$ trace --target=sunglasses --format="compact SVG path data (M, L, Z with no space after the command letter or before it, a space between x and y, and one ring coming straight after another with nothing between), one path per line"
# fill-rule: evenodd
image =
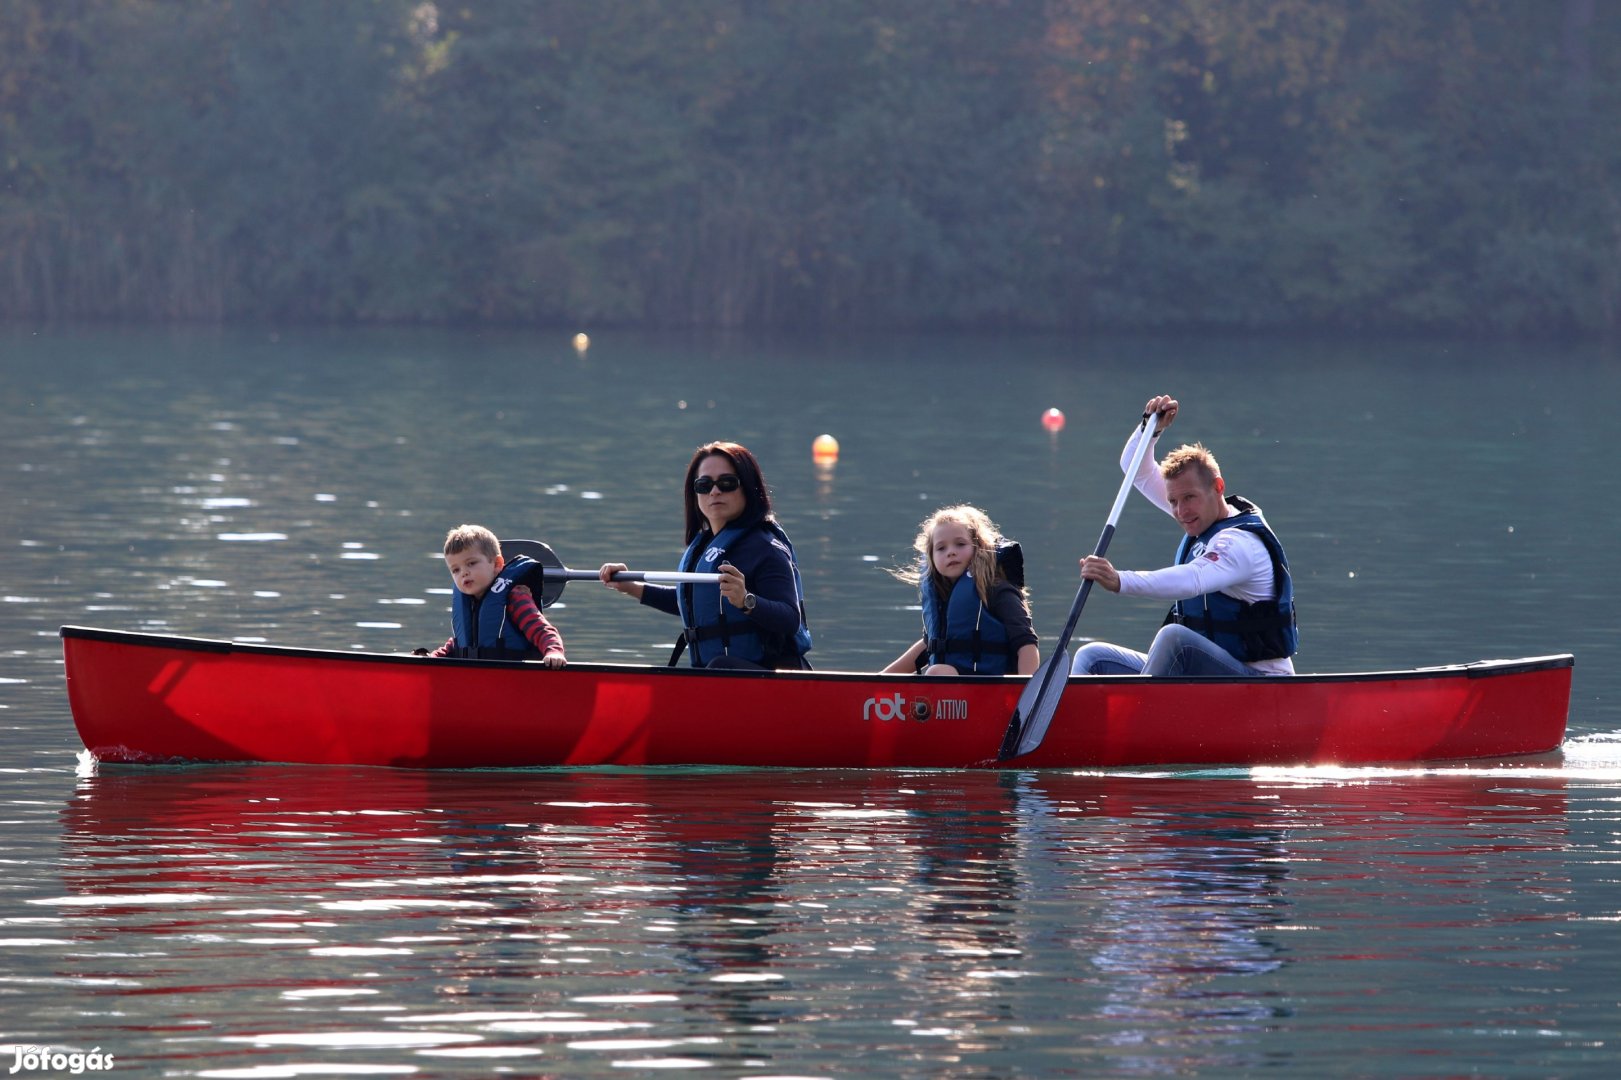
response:
M729 493L737 490L741 485L741 481L736 475L728 474L715 478L704 476L699 477L694 480L692 486L693 492L700 495L707 494L716 489L724 493Z

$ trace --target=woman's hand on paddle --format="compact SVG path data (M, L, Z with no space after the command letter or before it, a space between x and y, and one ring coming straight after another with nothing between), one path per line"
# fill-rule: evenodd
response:
M599 570L599 576L605 585L609 587L638 599L643 595L644 585L640 582L619 582L611 580L613 575L628 570L627 565L622 563L605 563Z
M730 563L722 563L718 568L720 579L718 584L721 594L735 607L742 611L747 593L745 577L741 571Z
M1085 557L1080 562L1080 576L1084 579L1094 581L1109 591L1119 593L1120 581L1119 573L1106 558L1095 555Z
M1156 436L1161 434L1170 427L1179 409L1179 403L1173 398L1168 395L1159 395L1148 400L1145 406L1145 413L1151 417L1158 413L1157 429L1153 432Z

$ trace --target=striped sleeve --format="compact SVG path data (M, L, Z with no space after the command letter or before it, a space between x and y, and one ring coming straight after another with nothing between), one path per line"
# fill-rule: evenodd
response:
M511 590L508 601L508 612L516 626L525 637L543 656L553 652L564 653L564 646L561 636L555 626L548 621L534 600L532 591L526 586L518 586Z

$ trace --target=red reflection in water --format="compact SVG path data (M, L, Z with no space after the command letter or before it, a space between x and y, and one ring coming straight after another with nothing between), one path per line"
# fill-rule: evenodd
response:
M1217 991L1222 976L1258 976L1291 962L1288 932L1336 890L1368 890L1371 866L1388 894L1454 903L1446 877L1516 873L1515 857L1564 843L1565 788L1557 777L1399 773L1360 780L1265 776L1161 777L1053 773L834 771L397 772L393 769L227 768L109 770L87 781L62 810L69 854L63 910L124 952L145 936L163 951L132 986L113 984L90 993L124 996L332 990L428 997L464 1008L547 1000L597 978L625 993L659 991L737 1031L795 1016L840 1016L880 978L899 1002L920 996L938 1023L1019 1024L1025 999L1001 989L997 976L1046 979L1088 990L1075 1005L1128 1030L1149 1029L1171 1001L1186 1009L1215 995L1232 1023L1265 1024L1282 1005L1248 983ZM130 965L89 952L63 975L118 979ZM131 1025L152 1034L172 1027L149 1019ZM1400 917L1433 917L1433 903ZM277 934L308 943L278 949Z

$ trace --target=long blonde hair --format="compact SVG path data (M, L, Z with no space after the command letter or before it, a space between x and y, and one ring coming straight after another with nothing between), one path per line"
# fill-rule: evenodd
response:
M925 578L941 598L949 595L952 585L935 570L932 558L933 533L940 524L948 522L966 527L975 549L968 568L982 604L989 605L991 587L1002 574L997 557L997 547L1004 540L998 528L985 512L972 505L960 504L939 509L921 522L913 546L920 558L913 565L889 571L898 579L921 588ZM1021 597L1026 591L1020 587Z

